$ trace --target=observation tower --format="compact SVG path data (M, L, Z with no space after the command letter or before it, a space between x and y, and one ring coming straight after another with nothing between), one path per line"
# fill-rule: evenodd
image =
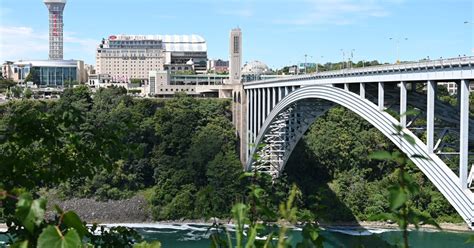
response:
M44 2L47 7L49 11L49 60L63 60L63 13L67 0L44 0Z

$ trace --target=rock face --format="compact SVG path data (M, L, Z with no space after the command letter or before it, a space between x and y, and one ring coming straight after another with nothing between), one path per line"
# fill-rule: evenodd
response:
M82 220L88 223L111 223L152 222L151 213L147 202L142 196L138 195L129 199L123 200L110 200L106 202L102 202L91 199L74 198L63 201L57 201L50 203L59 205L64 211L75 211L80 216ZM48 217L53 218L53 213L48 213Z

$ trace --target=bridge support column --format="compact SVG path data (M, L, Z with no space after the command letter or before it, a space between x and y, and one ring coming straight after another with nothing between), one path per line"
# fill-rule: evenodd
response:
M383 111L384 109L384 84L383 82L379 82L378 85L378 106L380 111Z
M257 106L258 102L257 93L258 89L253 89L253 99L252 106L253 104L252 118L253 122L252 139L252 146L255 141L257 136L256 137L257 129Z
M428 153L433 153L434 143L434 119L435 99L435 92L436 86L435 88L436 82L431 80L427 82L427 149Z
M461 88L460 90L461 86L461 82L457 81L459 82L456 82L457 90L457 95L456 93L457 98L457 102L456 106L457 110L459 110L460 112L461 100L461 92L460 94L461 90L460 92Z
M257 121L256 132L255 137L257 137L261 126L262 114L262 89L260 88L261 89L257 89Z
M276 98L277 89L278 88L274 87L272 89L272 105L271 109L272 109L276 106L277 102L277 96Z
M360 83L360 97L363 99L365 99L366 87L365 83Z
M460 151L460 165L459 172L461 188L466 189L468 186L467 177L468 179L468 150L469 128L469 80L461 80L459 89L458 90L458 94L460 93L461 97L460 106Z
M402 81L401 83L400 81L400 124L404 129L406 126L406 122L407 100L407 83Z
M245 150L245 163L249 160L250 148L249 143L251 142L251 138L250 137L252 133L251 125L250 112L250 108L251 104L250 99L252 99L251 90L244 90L241 92L245 92L245 99L246 99L245 106L245 114L246 118L244 123L245 123L246 134L245 147L243 147Z
M267 88L266 90L267 92L266 96L267 94L267 102L266 107L267 105L265 117L266 120L266 117L270 114L271 110L271 101L272 97L271 93L271 88Z
M262 96L261 100L262 102L261 117L261 121L260 126L262 126L264 120L265 120L267 113L266 114L267 104L267 97L268 99L267 90L266 88L262 88Z
M344 90L349 91L349 84L348 83L344 83Z

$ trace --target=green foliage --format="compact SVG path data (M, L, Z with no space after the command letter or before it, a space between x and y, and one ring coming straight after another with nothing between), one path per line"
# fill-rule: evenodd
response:
M16 209L15 216L27 230L31 233L35 232L35 227L40 225L43 220L45 212L46 205L46 201L42 198L34 200L32 199L31 195L24 193L18 200Z
M440 229L439 225L435 221L434 219L421 213L414 208L410 200L414 195L420 192L419 186L411 175L407 171L413 163L403 154L397 151L390 153L384 152L377 152L370 156L375 159L391 160L396 163L398 167L395 172L396 176L396 181L389 186L389 198L390 214L387 215L392 219L396 221L403 234L403 247L408 248L408 225L413 224L417 230L421 224L427 224L432 225ZM401 139L406 139L410 144L414 145L414 140L405 138L409 135L404 133L401 127L396 127L399 132L395 134ZM416 158L427 159L429 158L424 158L416 154Z
M383 213L391 212L389 202L390 192L387 186L397 182L397 162L391 157L397 150L393 144L371 125L353 113L341 107L334 107L315 121L301 141L295 148L285 168L285 172L289 183L296 183L303 193L302 203L297 205L302 211L306 209L317 214L320 220L332 222L337 221L352 222L362 220L380 221L391 219ZM407 172L423 190L413 193L410 199L411 206L418 212L434 218L440 222L463 222L459 216L453 208L429 180L415 167L408 167ZM410 110L404 115L412 115L418 113L414 110ZM407 135L401 134L401 138L407 138ZM409 141L414 142L410 136Z
M15 86L16 84L13 80L9 79L6 79L0 78L0 92L4 92L11 87Z
M88 90L85 86L66 90L59 101L47 103L40 101L14 101L2 106L0 113L0 159L2 163L0 171L5 189L10 190L14 188L27 188L33 190L38 187L54 185L72 178L93 176L99 168L111 169L111 161L120 155L116 152L122 149L120 130L117 130L113 112L98 114L92 105L92 99Z
M198 218L216 216L227 216L233 202L243 194L239 188L240 184L238 180L242 168L236 152L236 140L232 125L228 117L229 101L197 100L183 95L179 95L173 99L169 101L155 113L155 134L160 142L155 145L152 156L150 160L154 168L154 177L156 184L156 191L152 200L154 217L160 219Z
M25 88L24 92L23 93L24 98L29 99L32 97L33 93L31 89L29 88Z
M141 84L141 79L132 79L130 80L131 84Z
M139 243L134 245L133 247L136 248L161 248L161 243L157 241L151 242L153 243L148 243L144 241L144 242Z
M296 225L298 209L294 204L299 192L294 184L288 195L288 200L280 202L278 213L273 212L265 207L260 205L266 200L262 198L266 194L260 194L265 190L254 184L250 186L254 192L250 192L250 198L253 199L249 204L239 203L235 204L232 209L232 214L235 225L235 246L232 241L230 233L221 225L216 223L210 228L214 231L210 234L211 247L234 247L240 248L261 247L271 248L276 247L291 247L290 243L291 239L288 235L288 231L291 225ZM303 228L303 240L295 246L298 247L323 247L323 237L319 234L320 230L317 224L313 222L306 222ZM254 216L264 216L271 218L278 215L278 220L277 224L278 234L268 229L269 225L265 223L260 219ZM256 237L266 236L267 238L263 240ZM273 239L277 239L276 243ZM254 213L256 211L261 213Z
M80 238L76 230L74 229L67 230L67 232L64 236L57 226L49 226L44 228L38 239L38 248L73 248L80 247L82 243Z
M5 191L1 190L2 194L8 197L2 197L0 204L4 204L10 201L16 201L16 206L15 215L8 222L8 232L12 238L10 241L11 247L20 247L24 248L35 247L45 248L56 247L126 247L161 247L158 242L150 243L142 242L142 237L134 230L124 227L113 227L108 230L101 226L99 232L98 226L94 224L89 230L76 213L71 211L65 212L57 206L55 206L56 212L59 216L54 220L46 220L44 216L46 209L46 200L42 198L34 199L30 193L24 193L17 197L9 194ZM99 233L98 235L93 233Z

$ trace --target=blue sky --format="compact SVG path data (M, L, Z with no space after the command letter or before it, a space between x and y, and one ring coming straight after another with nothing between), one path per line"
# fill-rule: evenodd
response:
M265 62L272 68L304 61L304 55L308 54L308 62L342 61L342 49L348 53L353 49L354 60L377 60L385 62L394 62L397 57L396 42L388 38L400 38L400 60L417 60L423 58L455 57L465 54L474 56L474 1L470 0L295 0L291 1L269 0L170 0L68 0L64 13L65 28L64 59L81 59L91 64L95 64L95 48L102 38L114 34L199 34L208 41L208 57L227 59L229 30L238 26L243 30L243 61L259 60ZM0 61L24 59L48 59L48 11L41 0L0 0ZM463 24L467 20L471 24Z

